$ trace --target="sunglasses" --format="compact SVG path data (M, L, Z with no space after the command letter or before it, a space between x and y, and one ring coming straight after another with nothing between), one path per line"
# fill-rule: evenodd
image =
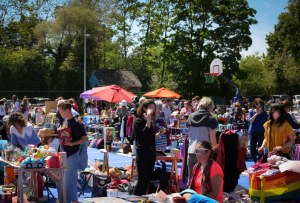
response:
M209 152L209 149L201 148L199 149L195 149L195 154L203 154L207 152L208 150Z

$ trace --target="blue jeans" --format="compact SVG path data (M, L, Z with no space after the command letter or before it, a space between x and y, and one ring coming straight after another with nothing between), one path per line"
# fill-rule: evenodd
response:
M66 162L67 160L67 165L68 169L67 169L65 174L66 176L66 195L67 203L74 201L78 201L78 197L77 192L78 194L77 181L78 173L77 173L79 165L79 152L76 152L76 153L68 157L67 156Z
M251 135L250 142L250 150L251 156L254 162L256 163L258 159L259 160L260 160L262 156L263 155L259 154L257 149L262 145L264 138L264 132L255 132L251 131L250 134Z

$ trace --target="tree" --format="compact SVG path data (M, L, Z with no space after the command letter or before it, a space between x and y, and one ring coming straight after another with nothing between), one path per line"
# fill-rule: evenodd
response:
M38 36L40 50L48 57L53 58L54 62L51 71L51 78L53 78L51 86L57 90L64 88L69 83L64 80L55 80L61 77L62 70L72 70L77 72L80 74L72 75L69 78L76 81L82 81L81 76L83 66L81 61L83 59L82 55L77 53L83 53L83 47L84 29L86 28L91 36L87 41L90 42L86 45L90 47L90 53L94 53L93 51L96 47L91 45L97 44L100 39L100 34L102 28L98 22L96 12L82 5L75 3L71 5L57 10L56 18L52 21L44 21L37 25L35 31L37 38ZM78 82L73 87L79 89L82 83ZM90 67L89 71L92 71ZM77 78L73 77L77 76Z
M0 73L0 86L2 91L13 90L42 90L40 89L48 90L48 80L49 82L48 74L48 70L47 72L48 67L42 55L35 51L31 50L2 51L1 50Z
M133 24L138 17L139 15L139 10L142 5L138 0L116 0L117 12L117 18L116 27L117 41L119 44L120 55L122 56L123 62L120 66L123 68L127 68L128 66L128 54L130 49L133 45L134 43L132 34L132 30Z
M256 54L257 55L253 55L247 56L240 61L239 66L241 72L237 78L236 75L233 79L239 86L241 95L245 96L260 95L271 94L269 93L275 92L274 91L276 87L275 81L276 77L275 72L271 70L267 70L265 67L265 60L263 57Z
M289 0L287 8L287 12L281 13L278 18L279 22L275 26L274 32L267 35L266 39L269 46L268 51L268 55L272 57L276 57L278 55L283 55L283 54L292 56L297 63L300 59L300 51L299 53L300 47L300 0Z
M276 88L279 93L298 94L300 83L297 79L300 75L300 38L300 0L290 0L287 7L287 11L280 14L278 18L279 22L275 26L274 32L267 35L266 39L269 46L268 51L267 59L268 59L266 64L269 70L274 70L276 74Z
M178 81L181 91L189 94L190 96L194 94L205 94L210 89L204 85L204 73L208 71L209 65L216 56L222 59L225 66L231 69L230 75L237 73L238 69L238 61L241 57L240 53L242 49L247 49L252 43L250 36L249 26L257 22L254 18L255 10L249 7L247 1L243 0L232 0L234 1L218 0L211 1L205 0L192 1L172 0L177 15L174 19L172 26L174 31L172 35L172 39L170 48L173 52L180 63L184 68L180 76ZM217 86L212 86L210 90L215 90Z

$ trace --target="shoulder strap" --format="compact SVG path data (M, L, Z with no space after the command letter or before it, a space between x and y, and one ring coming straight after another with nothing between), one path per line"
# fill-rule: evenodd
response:
M269 135L270 135L268 145L269 150L270 148L270 144L272 137L272 126L270 123L269 132L270 130Z

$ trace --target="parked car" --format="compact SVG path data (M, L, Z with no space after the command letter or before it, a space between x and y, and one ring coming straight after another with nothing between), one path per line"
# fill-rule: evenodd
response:
M293 95L293 104L298 108L300 105L300 95Z
M253 100L257 98L261 98L263 101L268 102L270 100L270 96L264 95L256 95L252 96Z
M32 104L30 105L34 107L41 106L45 106L45 102L47 101L51 101L51 99L49 98L34 97L32 97L34 98L29 98L29 103Z
M285 94L283 95L271 95L270 99L271 101L271 103L280 103L280 101L286 100L290 100L288 101L292 102L292 100L290 96Z

